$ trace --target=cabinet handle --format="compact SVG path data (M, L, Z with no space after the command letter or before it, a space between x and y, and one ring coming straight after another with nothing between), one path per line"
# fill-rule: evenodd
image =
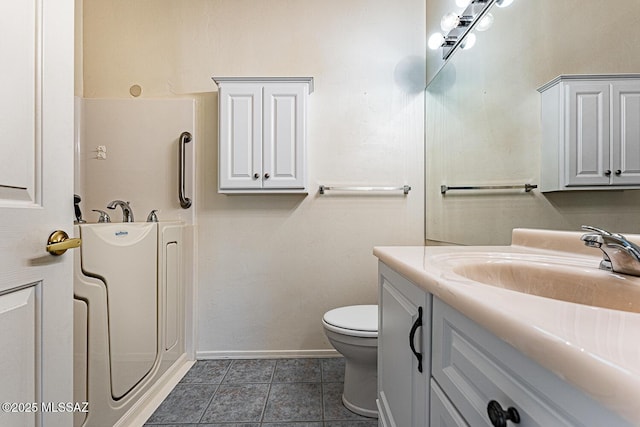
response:
M414 341L415 335L418 328L422 326L422 311L423 313L422 307L418 307L418 317L414 323L411 329L409 336L409 340L410 348L413 353L418 361L418 371L422 374L422 353L416 351Z
M270 174L269 173L265 173L264 177L265 179L269 179L270 178Z
M620 176L622 172L621 171L620 169L619 169L615 171L615 175Z
M254 173L253 178L255 179L257 179L261 176L257 173Z
M604 173L605 176L609 177L611 174L611 170L606 170Z
M495 427L506 427L509 420L515 424L519 424L520 418L518 411L514 407L509 407L506 411L501 407L500 403L492 399L488 404L487 408L487 412L492 425Z

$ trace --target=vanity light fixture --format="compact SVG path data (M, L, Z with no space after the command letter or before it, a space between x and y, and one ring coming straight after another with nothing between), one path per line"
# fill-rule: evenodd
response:
M460 16L456 13L452 12L443 16L440 22L440 26L443 31L448 32L452 30L460 25Z
M456 0L456 5L460 7L464 7L464 11L460 14L452 12L447 14L442 17L440 25L445 34L437 33L432 34L428 40L428 47L433 50L442 49L442 58L446 61L458 46L465 49L471 48L476 43L476 36L470 32L475 29L479 31L485 31L491 26L494 20L493 16L487 11L495 2L497 6L506 7L513 3L513 0Z

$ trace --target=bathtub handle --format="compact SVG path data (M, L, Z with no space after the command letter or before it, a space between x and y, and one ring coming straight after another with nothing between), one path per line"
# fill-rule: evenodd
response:
M422 374L422 353L416 351L414 342L415 340L415 335L418 328L422 326L422 311L423 313L422 307L418 307L418 316L411 329L409 336L409 342L411 350L417 359L418 363L418 371Z
M185 197L185 144L191 142L192 136L190 133L185 131L180 135L179 142L179 198L180 204L183 209L188 209L191 205L193 201L189 198Z

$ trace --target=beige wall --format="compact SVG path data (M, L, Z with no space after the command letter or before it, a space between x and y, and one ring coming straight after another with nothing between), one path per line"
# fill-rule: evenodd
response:
M560 2L552 0L515 0L511 7L492 9L495 19L492 29L478 34L477 46L467 51L458 51L429 86L426 95L427 162L426 229L428 239L467 244L509 244L512 228L525 227L578 230L582 224L590 224L620 232L639 233L640 191L593 191L550 193L498 192L451 192L442 197L439 185L497 185L539 183L541 131L540 116L540 96L536 89L560 74L609 73L640 73L640 56L636 53L640 40L640 2L633 0L616 1L615 5L595 0L576 2ZM446 4L451 0L429 0L427 10ZM428 35L440 21L432 19L428 21Z
M376 303L376 259L371 255L373 245L410 245L423 243L424 211L424 91L425 8L423 0L372 0L307 2L284 0L110 0L84 0L83 45L83 92L85 97L128 97L131 84L141 85L143 97L193 97L196 101L196 137L197 269L198 356L283 354L329 349L319 320L327 309L347 304ZM227 196L217 194L217 94L213 76L314 76L316 87L309 104L309 195ZM317 185L412 185L410 195L367 196L317 195Z

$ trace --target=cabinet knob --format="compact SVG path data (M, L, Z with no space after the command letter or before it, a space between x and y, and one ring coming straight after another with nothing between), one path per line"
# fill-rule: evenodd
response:
M269 173L265 173L264 177L265 179L269 179L270 178L270 174Z
M611 170L606 170L604 173L605 176L609 177L611 174Z
M253 178L255 179L257 179L261 176L257 173L254 173Z
M622 172L621 171L620 169L619 169L615 171L615 175L620 176Z
M515 424L519 424L520 418L518 411L514 408L510 407L505 411L501 406L499 402L493 400L489 402L487 408L487 412L492 425L495 427L507 427L507 421L511 421Z

